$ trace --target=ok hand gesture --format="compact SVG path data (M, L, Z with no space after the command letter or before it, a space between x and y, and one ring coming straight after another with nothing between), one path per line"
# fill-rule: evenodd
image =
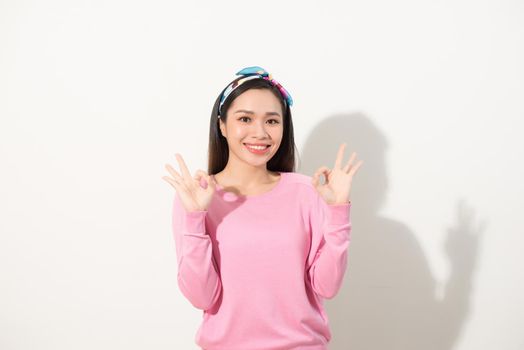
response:
M355 165L352 164L356 156L356 152L353 152L347 164L342 169L342 161L346 145L344 142L339 148L334 167L332 170L324 166L318 168L312 178L312 183L318 192L329 205L344 204L350 202L350 193L352 178L363 163L362 159ZM323 185L319 183L320 174L324 174L326 181Z
M195 211L204 211L208 208L216 189L216 185L209 175L202 170L197 170L193 179L181 155L177 153L175 155L179 164L182 174L180 174L167 163L165 167L169 171L173 178L167 176L161 177L173 186L176 190L184 207L188 212ZM206 190L200 186L200 182L203 177L208 184Z

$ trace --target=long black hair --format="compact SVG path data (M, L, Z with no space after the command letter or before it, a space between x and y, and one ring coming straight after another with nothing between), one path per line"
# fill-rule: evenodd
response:
M295 172L295 159L296 149L291 112L289 106L285 101L279 89L268 81L262 78L248 80L233 90L226 98L221 108L220 117L224 123L227 123L227 112L233 101L244 92L250 89L268 89L276 96L282 106L283 116L283 134L281 143L277 151L267 164L268 171L283 172ZM208 174L215 174L223 170L228 162L229 150L226 138L221 134L218 115L221 96L225 89L217 97L212 110L210 121L208 153ZM244 78L239 76L235 81Z

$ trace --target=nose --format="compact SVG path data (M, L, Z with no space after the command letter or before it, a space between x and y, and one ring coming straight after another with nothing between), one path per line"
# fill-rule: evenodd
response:
M268 127L265 122L264 120L257 120L256 122L252 123L254 136L255 136L258 138L264 138L268 136L269 135L266 129Z

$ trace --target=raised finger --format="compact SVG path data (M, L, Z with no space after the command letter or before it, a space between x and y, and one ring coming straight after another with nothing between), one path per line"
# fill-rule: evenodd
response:
M346 148L346 143L342 143L339 147L336 158L334 168L336 169L340 169L341 167L344 154L345 146Z
M171 175L175 178L175 180L179 181L183 181L183 180L181 176L170 164L166 164L165 168L166 168Z
M183 178L188 180L191 179L191 175L185 163L185 162L180 154L176 153L175 155L179 164L182 174Z
M178 191L178 188L179 184L175 181L167 176L163 176L162 179L163 179L167 182Z
M347 173L350 169L351 165L354 160L356 156L356 152L353 152L348 162L344 168L343 171Z
M350 172L348 173L353 176L356 173L363 163L363 162L361 159L354 167L353 166Z

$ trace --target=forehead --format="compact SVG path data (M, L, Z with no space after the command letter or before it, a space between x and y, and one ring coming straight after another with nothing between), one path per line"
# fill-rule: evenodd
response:
M237 97L232 103L229 110L233 112L238 109L245 109L253 111L258 114L264 114L267 112L276 112L280 114L282 113L281 104L277 97L268 89L249 89Z

